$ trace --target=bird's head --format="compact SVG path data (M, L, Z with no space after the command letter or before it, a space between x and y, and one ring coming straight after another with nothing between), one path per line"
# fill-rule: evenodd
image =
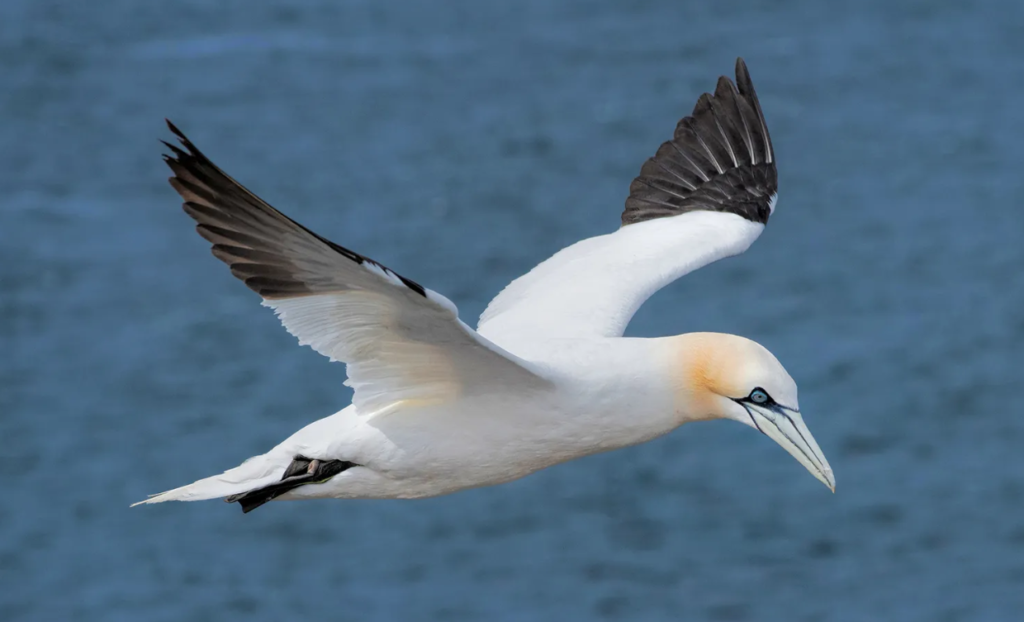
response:
M802 419L799 408L796 384L781 364L767 349L753 341L738 336L714 333L695 333L680 336L681 370L677 390L684 416L691 420L724 418L733 419L757 429L777 442L834 492L835 484L833 473L824 455Z

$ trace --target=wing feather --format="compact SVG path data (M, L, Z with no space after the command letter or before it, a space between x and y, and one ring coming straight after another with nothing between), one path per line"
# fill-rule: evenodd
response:
M698 210L727 211L756 222L766 223L773 207L772 198L777 192L777 176L770 136L747 67L742 59L737 59L735 84L724 76L719 78L714 95L705 93L699 97L691 114L680 120L671 140L663 143L653 158L647 161L632 184L622 216L623 226ZM681 192L672 191L682 186L664 186L665 170L691 181L695 187ZM711 195L718 195L722 200L710 199Z
M479 332L500 343L551 336L610 337L621 336L633 314L651 294L685 274L718 259L743 252L759 236L775 205L777 182L774 154L766 123L745 63L737 58L735 83L723 76L717 82L714 95L706 93L699 97L691 114L678 122L671 140L664 142L632 182L618 232L585 240L563 250L512 283L492 301L480 319Z
M478 329L481 335L512 349L519 341L567 337L619 337L643 302L660 289L689 272L719 259L744 252L765 227L731 213L716 211L693 211L623 227L612 234L586 239L564 249L506 287L489 305L480 319Z
M541 390L549 384L535 369L482 337L459 320L456 307L444 297L366 257L326 240L279 212L215 166L178 129L168 124L185 148L168 145L173 154L164 158L174 174L170 182L184 200L184 209L197 223L197 232L212 245L212 254L230 267L232 273L263 298L263 304L272 307L289 332L321 354L347 364L348 382L355 390L354 403L362 412L372 412L400 400L443 401L488 391Z

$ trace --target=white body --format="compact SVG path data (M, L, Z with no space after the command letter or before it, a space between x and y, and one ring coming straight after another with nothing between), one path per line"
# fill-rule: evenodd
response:
M429 404L401 402L368 413L351 406L298 432L279 447L282 472L296 452L309 458L344 459L360 464L323 485L297 488L281 498L318 496L363 497L421 497L510 481L555 464L593 453L645 442L701 415L687 412L673 392L672 338L632 339L619 337L637 308L658 289L699 265L745 250L764 227L730 214L699 212L639 224L571 245L513 283L495 299L482 316L478 334L526 362L550 383L550 387L520 391L509 385L508 390ZM680 255L679 248L701 248L700 255Z
M304 428L266 455L275 464L267 483L275 482L295 455L325 459L344 459L362 465L345 471L323 485L297 487L280 498L341 497L420 497L444 494L466 488L503 483L576 457L643 442L674 429L685 417L676 411L669 379L658 373L670 359L663 340L621 339L594 341L567 339L547 343L540 358L529 358L556 380L550 389L516 395L481 395L439 404L400 403L365 415L352 406ZM629 365L633 373L620 374L622 364Z
M217 257L274 309L289 333L332 360L345 362L354 404L297 432L270 451L224 473L152 497L143 503L228 497L254 492L282 494L281 499L323 497L423 497L505 482L573 458L647 441L689 421L725 417L753 426L778 442L825 484L835 487L830 467L801 419L795 383L768 350L748 340L731 335L693 334L651 339L621 337L634 312L656 291L698 267L745 251L760 234L776 204L774 154L745 63L737 61L737 85L721 78L715 96L705 95L634 181L620 230L572 244L509 285L485 310L477 332L461 322L451 301L352 251L327 241L271 207L217 168L171 125L187 152L170 145L171 182ZM320 481L320 466L340 462L348 469ZM288 470L294 462L310 469L303 477Z
M543 383L520 382L514 377L496 377L493 384L443 371L459 365L460 350L433 350L409 368L400 370L406 399L392 399L393 390L378 394L356 383L362 376L350 363L349 374L358 391L353 405L305 427L268 452L220 475L153 497L147 501L203 499L226 496L277 482L294 457L343 460L359 464L323 484L298 487L280 499L327 497L423 497L510 481L554 464L589 454L644 442L669 431L687 421L706 418L706 413L688 412L685 398L674 387L679 383L679 338L623 338L619 336L640 304L662 286L694 268L746 249L764 227L731 214L699 212L634 225L571 245L513 283L497 297L482 317L478 338L529 367ZM300 341L328 354L309 330L294 330L305 308L315 309L320 317L326 304L307 297L281 304L269 302ZM430 390L419 393L408 388L429 374ZM428 289L428 296L453 313L455 305ZM441 374L444 390L434 389Z

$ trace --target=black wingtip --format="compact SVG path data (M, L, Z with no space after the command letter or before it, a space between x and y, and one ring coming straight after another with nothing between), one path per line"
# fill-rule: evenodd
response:
M719 98L737 94L738 90L732 81L728 77L723 75L724 76L720 76L715 91L714 96Z
M169 119L165 119L167 126L185 149L165 141L161 141L172 153L163 155L163 159L174 174L169 180L174 188L184 200L184 209L197 223L197 230L201 236L216 245L223 240L255 239L249 235L256 231L265 236L267 231L302 232L357 264L369 263L402 282L408 288L426 299L428 291L416 282L396 274L381 264L327 240L272 207L219 168L192 143ZM247 273L244 277L236 274L249 287L266 299L291 297L315 292L303 278L291 272L288 281L281 281L272 266L288 265L290 248L286 243L267 237L261 237L252 247L271 249L280 257L277 264L243 262L249 266L262 264L268 272L258 279ZM215 251L215 256L233 267L234 258L220 255ZM201 210L203 206L221 215L212 218ZM234 224L222 229L213 223L224 224L226 219Z
M771 139L764 117L747 65L742 57L737 57L736 66L736 83L741 95L750 99L752 103L764 129L764 136L767 146L767 151L771 162L774 163L774 151Z
M771 201L777 190L777 173L770 135L744 59L737 56L735 84L725 75L718 79L714 95L706 93L698 98L690 116L681 119L671 140L663 144L656 154L644 164L631 186L622 217L623 225L682 214L691 211L717 211L734 213L748 220L765 224L771 212Z
M747 66L742 57L737 57L735 72L736 78L736 84L740 93L747 97L756 97L751 77Z
M203 154L174 123L168 119L164 119L167 125L182 147L163 140L159 141L172 151L173 156L169 159L187 168L195 168L197 165L206 167L230 179Z
M187 139L181 131L175 126L173 122L166 118L165 117L165 121L170 131L176 135L179 139L183 141L187 141Z
M752 82L747 65L742 57L737 57L735 68L735 72L737 84L741 92L753 92L753 87ZM750 90L748 91L744 90L744 85Z
M174 160L179 161L187 154L176 145L175 145L163 140L159 141L170 150L173 156L164 156Z
M742 57L737 57L735 65L735 72L738 78L741 74L745 74L749 76L747 68L745 61Z
M206 159L203 155L179 128L170 120L165 118L165 121L169 129L183 146L187 149L189 155L202 159ZM186 154L181 149L164 141L161 141L175 152L179 158Z

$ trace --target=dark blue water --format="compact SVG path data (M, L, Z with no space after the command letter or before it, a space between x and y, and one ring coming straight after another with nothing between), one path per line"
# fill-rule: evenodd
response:
M405 620L1013 621L1024 615L1024 422L1020 355L1024 340L1024 49L1021 2L699 2L231 2L57 2L7 0L0 5L0 614L4 621ZM276 503L250 515L218 502L127 509L129 502L234 465L349 401L340 367L295 344L268 311L214 259L180 208L159 156L168 116L230 173L305 224L451 297L471 323L501 286L565 244L614 229L630 182L642 163L738 54L749 61L778 153L781 197L768 230L747 254L704 269L657 295L636 317L628 332L642 336L715 329L750 336L774 350L798 381L806 418L838 474L834 497L769 439L730 422L695 424L649 444L566 464L508 485L422 501Z

